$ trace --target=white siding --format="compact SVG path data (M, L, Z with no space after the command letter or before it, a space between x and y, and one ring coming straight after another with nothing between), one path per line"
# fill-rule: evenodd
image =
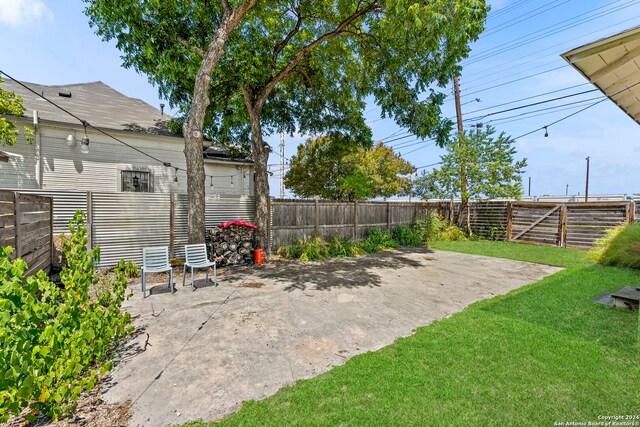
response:
M14 146L1 146L0 150L9 155L9 162L0 161L0 188L8 188L31 189L38 188L36 168L36 151L35 142L30 144L25 141L21 136L18 141Z
M84 131L41 126L41 135L43 159L43 190L119 192L121 188L120 177L121 171L131 169L152 172L153 193L186 193L186 168L182 139L157 137L144 135L118 136L123 141L162 161L168 162L182 169L177 174L179 182L174 182L175 170L167 167L137 151L101 134L87 132L90 139L90 153L82 154L80 150L80 141L84 135ZM205 162L205 173L213 177L206 177L206 195L252 195L253 187L253 177L249 166L230 165ZM21 167L14 166L12 176L3 177L0 187L9 188L38 188L35 179L35 149L31 148L30 158ZM75 135L76 145L70 148L65 141L69 134ZM31 186L19 185L16 179L27 180L23 177L31 177ZM31 168L29 173L23 173L27 168ZM7 164L1 163L0 168Z

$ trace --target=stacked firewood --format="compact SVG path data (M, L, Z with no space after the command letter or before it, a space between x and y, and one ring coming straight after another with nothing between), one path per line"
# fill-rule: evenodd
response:
M216 261L219 266L232 265L249 264L253 263L254 241L254 229L249 227L237 225L231 225L227 228L215 227L210 230L209 235L210 239L209 244L209 253L214 261Z

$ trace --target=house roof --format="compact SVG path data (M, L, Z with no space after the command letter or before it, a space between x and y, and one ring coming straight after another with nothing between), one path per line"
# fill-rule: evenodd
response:
M566 61L576 69L640 125L640 27L636 27L620 33L585 45L572 50L561 55Z
M64 85L45 85L26 82L22 83L94 126L101 128L159 135L177 136L169 131L165 123L172 117L166 115L162 115L159 110L139 99L129 97L119 92L102 82L95 82ZM14 92L23 98L23 104L25 108L25 115L29 117L33 116L33 110L37 110L39 119L65 123L79 124L77 120L39 96L32 93L14 81L8 79L2 83L3 89Z

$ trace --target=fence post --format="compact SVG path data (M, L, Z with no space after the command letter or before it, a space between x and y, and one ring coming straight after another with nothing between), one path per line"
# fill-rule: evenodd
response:
M391 231L391 203L389 202L387 202L387 231Z
M559 220L559 239L558 246L562 247L566 247L567 222L567 208L566 204L562 204L560 209Z
M631 201L631 202L627 204L626 214L626 218L627 224L633 223L635 220L636 205L634 201Z
M174 247L174 229L175 203L174 199L175 193L170 193L169 216L170 216L169 221L169 251L171 258L175 258ZM206 229L205 234L206 236Z
M93 247L93 202L92 191L87 191L87 235L88 239L87 244L87 249L90 251Z
M357 240L358 238L358 200L354 201L354 218L353 223L354 221L353 236L353 240Z
M319 199L316 197L314 201L315 202L314 217L314 232L316 236L319 236Z
M20 230L20 193L16 191L14 194L14 219L15 241L15 259L19 258L23 254L21 253Z
M507 215L506 236L506 242L510 242L512 238L513 216L513 206L512 202L508 202L507 209Z

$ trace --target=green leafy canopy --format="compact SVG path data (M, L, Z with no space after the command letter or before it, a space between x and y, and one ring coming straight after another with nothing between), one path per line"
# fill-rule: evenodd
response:
M381 142L370 148L346 136L337 133L309 140L299 146L297 154L292 157L290 169L285 176L285 185L297 195L303 197L319 196L326 199L341 200L360 200L381 197L390 197L395 195L408 193L411 189L411 181L409 177L415 170L414 166L404 160Z
M390 117L419 136L437 137L443 142L451 127L450 121L440 118L440 105L446 96L432 86L444 86L458 70L457 62L468 54L468 43L481 32L488 8L482 0L432 0L421 3L406 1L299 0L293 1L258 2L238 26L225 45L225 53L212 75L207 132L217 141L248 142L250 131L248 115L240 88L244 86L254 99L258 98L276 77L286 74L269 93L262 112L261 123L264 134L280 130L312 134L342 131L360 139L372 138L363 118L366 96L371 96L380 107L384 117ZM219 1L143 0L84 0L88 5L86 12L100 37L117 41L125 66L146 74L173 106L180 106L187 112L201 58L197 52L206 49L220 23L223 9ZM337 34L306 50L310 44L333 31ZM343 27L339 27L352 15L358 15Z
M23 101L20 96L16 96L14 92L10 91L6 91L0 87L0 146L3 145L12 146L17 142L20 132L16 125L6 117L9 116L13 116L22 117L24 113ZM27 142L31 142L33 137L33 130L25 126L23 130ZM1 78L0 79L0 84L5 81Z

